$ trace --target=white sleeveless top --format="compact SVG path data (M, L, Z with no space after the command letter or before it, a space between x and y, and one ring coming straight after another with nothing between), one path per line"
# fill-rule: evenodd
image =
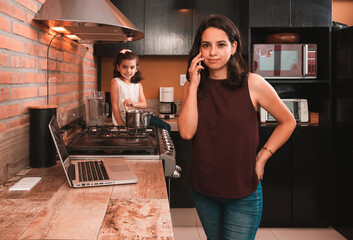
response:
M117 81L118 85L118 105L121 115L123 121L125 124L125 119L123 113L122 115L121 111L125 110L124 106L122 102L122 99L126 99L130 98L134 101L132 102L139 102L139 83L133 83L129 85L128 85L119 78L118 77L111 80L113 81ZM118 125L118 124L115 118L114 113L112 113L112 120L114 125Z

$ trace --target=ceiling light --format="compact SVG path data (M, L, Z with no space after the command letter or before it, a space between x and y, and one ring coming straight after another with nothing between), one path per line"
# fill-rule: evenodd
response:
M52 27L49 29L51 29L59 33L68 33L70 32L63 27Z
M64 36L73 40L80 40L80 38L78 36L74 35L66 35Z

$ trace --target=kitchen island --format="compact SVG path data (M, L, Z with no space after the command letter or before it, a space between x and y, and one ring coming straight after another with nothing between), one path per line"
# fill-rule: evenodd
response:
M57 162L56 166L48 168L28 168L23 170L16 176L8 180L5 184L0 186L0 239L137 239L174 239L169 205L163 170L162 161L150 160L128 160L127 162L132 171L138 176L139 182L135 184L82 188L70 188L64 174L61 163ZM23 177L42 177L41 181L29 191L9 191L8 189Z

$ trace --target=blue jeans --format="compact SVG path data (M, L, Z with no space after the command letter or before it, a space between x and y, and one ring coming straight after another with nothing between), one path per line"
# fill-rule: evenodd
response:
M196 208L208 240L250 240L254 239L260 223L262 212L262 187L260 182L257 188L251 195L240 199L220 198L207 196L193 190L193 197Z

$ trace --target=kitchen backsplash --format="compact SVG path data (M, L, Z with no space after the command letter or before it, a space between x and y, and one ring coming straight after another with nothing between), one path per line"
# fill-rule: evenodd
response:
M84 118L85 116L85 106L87 105L83 105L78 107L69 109L65 111L59 112L57 112L57 120L60 127L62 127L76 120L81 117Z

